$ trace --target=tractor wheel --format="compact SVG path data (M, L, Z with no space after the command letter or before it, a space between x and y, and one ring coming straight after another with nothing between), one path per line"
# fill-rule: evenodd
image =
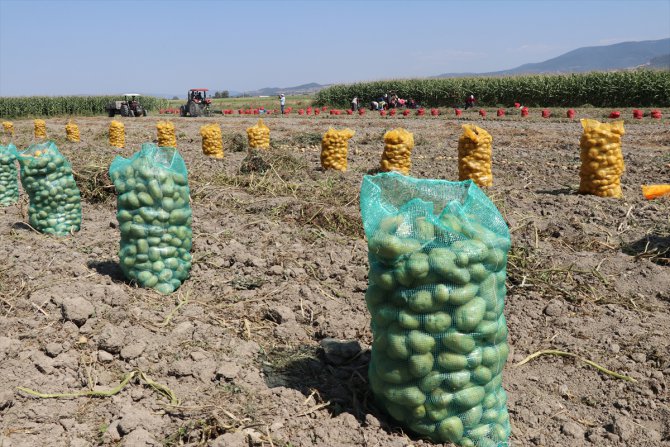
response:
M200 116L200 109L198 105L196 103L192 102L189 105L189 113L191 117L196 117Z
M128 117L129 115L129 109L128 105L124 105L126 104L122 105L121 104L120 113L122 117Z
M183 105L179 107L180 116L182 117L186 117L186 113L185 106Z
M142 109L142 116L146 117L147 115L147 110L143 108Z
M115 115L115 109L109 109L108 112L108 116L113 118Z

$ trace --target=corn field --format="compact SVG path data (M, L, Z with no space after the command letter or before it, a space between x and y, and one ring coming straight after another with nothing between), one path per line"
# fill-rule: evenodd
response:
M517 102L530 107L570 107L590 105L596 107L670 107L670 71L635 70L609 73L599 72L564 75L537 75L506 77L449 78L392 80L338 85L334 85L318 92L315 97L315 104L348 108L353 97L357 96L364 106L388 92L396 92L400 98L413 98L423 106L434 107L453 107L462 106L467 95L474 94L480 106L510 106Z
M123 99L119 96L60 96L56 97L36 96L29 97L0 97L0 117L4 118L64 116L71 115L82 115L87 116L105 114L105 108L110 102ZM155 110L167 107L168 101L160 98L148 96L141 96L140 103L148 110Z

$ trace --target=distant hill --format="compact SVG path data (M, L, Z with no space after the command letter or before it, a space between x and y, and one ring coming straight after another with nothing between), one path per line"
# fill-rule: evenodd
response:
M490 76L502 76L522 74L547 74L618 70L643 66L653 68L668 68L667 59L670 55L670 38L660 40L633 42L626 42L603 46L584 47L573 50L562 55L539 63L528 63L512 69L483 73L445 73L434 77Z
M649 68L662 69L670 69L670 54L666 54L662 56L655 57L651 59L648 65Z
M310 83L292 87L268 87L253 91L245 92L245 95L250 96L276 96L282 93L286 95L292 95L309 94L314 93L328 86L329 85L323 85L316 83Z

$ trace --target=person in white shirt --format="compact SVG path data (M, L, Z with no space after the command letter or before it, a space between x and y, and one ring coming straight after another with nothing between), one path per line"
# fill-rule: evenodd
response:
M284 114L285 102L285 96L284 94L280 94L280 98L279 96L280 102L281 114Z
M351 102L351 108L353 111L357 111L358 109L358 98L356 97L354 97Z

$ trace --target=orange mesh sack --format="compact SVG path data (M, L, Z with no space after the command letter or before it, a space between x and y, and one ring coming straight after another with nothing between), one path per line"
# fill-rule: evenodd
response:
M256 125L251 127L247 128L247 132L249 145L250 148L259 149L270 149L270 129L264 124L262 119L259 119Z
M474 125L466 125L462 126L464 131L458 142L458 157L459 179L461 181L471 179L480 187L492 186L493 178L491 169L492 137L487 131Z
M46 124L44 120L39 119L35 119L34 122L34 135L35 139L45 139L47 136L46 128Z
M176 148L176 143L175 128L174 124L168 121L160 121L156 124L158 139L158 147L171 147Z
M397 128L388 132L384 136L384 140L385 146L381 161L381 169L383 172L398 171L406 175L409 174L411 167L411 152L414 146L413 134L402 128Z
M109 130L109 143L113 146L119 148L123 148L125 145L125 128L123 123L115 120L110 123Z
M202 150L204 154L214 158L223 159L224 155L221 129L218 124L201 125L200 132L202 139Z
M322 139L321 164L324 169L332 169L344 172L347 168L348 140L354 136L355 132L349 129L337 130L330 128L324 135Z
M80 142L80 134L79 130L78 125L71 120L69 120L65 127L66 131L67 140L70 142Z
M588 119L580 119L584 130L580 142L580 155L581 163L579 192L598 196L619 198L623 197L620 182L620 178L625 169L621 147L621 138L624 133L623 121L617 121L610 123L601 123L596 120Z

